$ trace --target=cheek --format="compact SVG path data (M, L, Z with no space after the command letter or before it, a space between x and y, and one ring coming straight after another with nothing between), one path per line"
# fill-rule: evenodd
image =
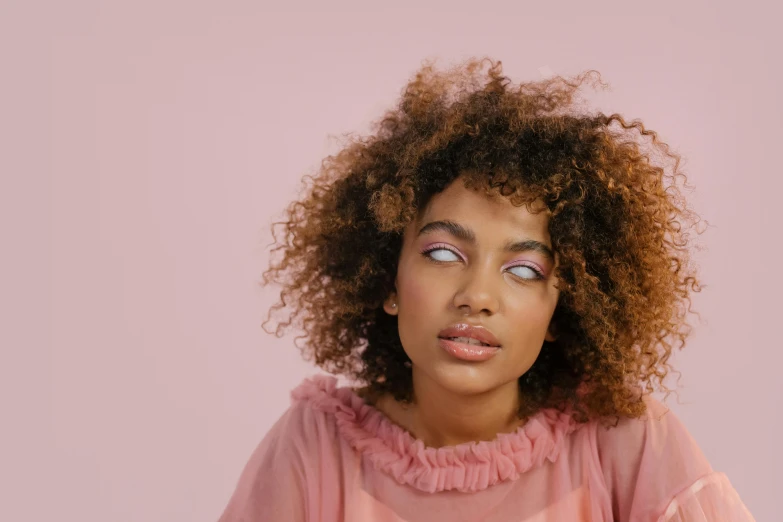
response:
M400 339L406 351L414 350L433 335L433 328L437 331L438 319L438 311L444 309L448 302L449 289L447 284L434 278L427 272L426 268L419 265L414 266L401 264L398 270L397 285L398 298L400 309L398 317L398 324Z
M431 306L432 302L437 300L438 289L437 286L432 278L428 278L412 267L402 267L398 273L397 288L399 299L401 303L401 312L408 312L406 315L418 314Z
M517 318L512 324L518 335L523 338L528 337L535 339L545 334L548 328L557 303L557 295L548 290L544 290L541 295L516 296L512 303L506 302L510 304L507 310L508 316Z

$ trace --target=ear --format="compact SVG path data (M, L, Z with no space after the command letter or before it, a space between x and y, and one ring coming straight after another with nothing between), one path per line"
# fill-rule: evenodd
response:
M383 308L386 313L393 316L397 316L399 307L397 303L397 296L395 292L392 292L386 300L384 301Z

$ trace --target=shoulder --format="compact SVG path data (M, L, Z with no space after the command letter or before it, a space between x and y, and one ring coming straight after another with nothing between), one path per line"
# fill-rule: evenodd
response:
M277 445L277 449L284 451L294 451L298 453L307 453L317 448L323 450L327 441L335 440L338 436L337 422L341 403L336 394L341 390L336 387L336 378L327 376L317 375L306 378L290 392L290 402L289 406L270 429L267 435Z
M596 440L598 453L602 462L621 455L624 461L628 461L630 457L671 460L675 459L696 467L692 472L703 471L709 466L699 447L680 418L662 402L649 395L644 397L646 411L638 418L621 417L616 426L605 427L597 424Z
M642 450L650 437L654 437L672 427L685 428L679 418L664 404L659 400L647 394L643 399L647 410L639 417L620 417L615 426L604 426L596 420L596 438L599 454L611 452L618 444L623 445L625 450Z
M339 446L335 438L334 416L329 414L327 397L328 382L321 382L317 379L307 379L292 392L290 405L275 422L256 446L242 472L231 498L220 519L221 522L230 522L248 520L283 520L300 521L307 520L321 508L322 494L331 498L338 498L332 488L339 487L337 480L323 480L330 474L339 473L338 461L334 460Z
M644 398L647 410L640 418L620 418L616 426L605 427L596 423L595 441L598 458L605 483L611 496L616 516L620 520L628 520L631 515L657 516L676 494L713 471L708 461L680 418L660 401L649 395Z

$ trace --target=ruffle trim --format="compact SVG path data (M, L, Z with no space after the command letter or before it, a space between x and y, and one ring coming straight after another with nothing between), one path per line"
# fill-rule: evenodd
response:
M424 443L393 422L381 411L369 405L349 387L337 387L337 379L332 376L317 375L307 379L291 392L293 401L304 401L319 410L333 415L340 433L354 449L368 459L375 468L390 475L399 482L430 493L448 490L475 492L503 481L514 480L526 471L541 466L545 460L556 462L568 435L579 427L567 410L562 413L554 409L546 409L537 413L513 433L500 434L492 441L471 442L442 448L425 447Z

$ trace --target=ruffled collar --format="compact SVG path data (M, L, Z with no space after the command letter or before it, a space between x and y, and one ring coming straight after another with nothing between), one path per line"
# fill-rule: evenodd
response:
M471 492L482 490L497 483L515 479L528 470L541 466L545 460L555 462L564 446L566 437L580 426L570 417L570 410L561 413L555 409L543 409L512 433L498 434L495 440L474 442L439 448L429 447L392 421L381 411L369 405L349 387L337 387L337 379L332 376L318 375L307 379L291 392L293 401L303 401L315 408L333 415L340 433L352 447L370 461L375 468L390 475L399 482L430 493L448 490Z

